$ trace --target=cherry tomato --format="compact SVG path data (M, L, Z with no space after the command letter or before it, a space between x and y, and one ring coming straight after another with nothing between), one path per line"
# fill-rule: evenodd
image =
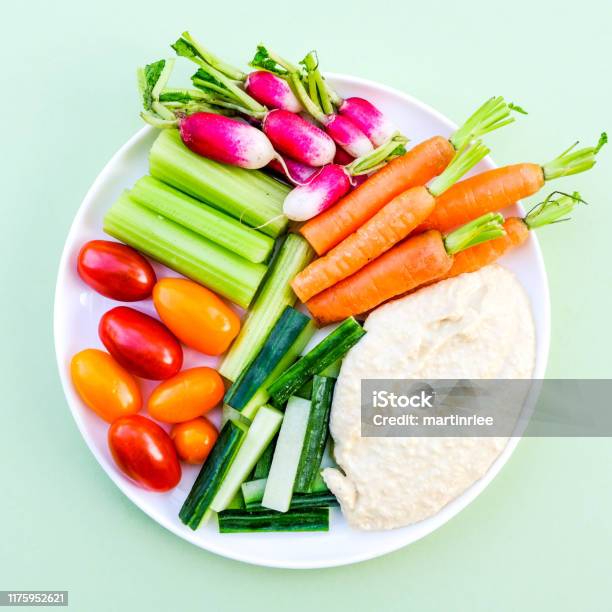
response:
M157 420L168 423L177 423L193 419L206 413L219 404L224 394L224 385L221 377L214 369L206 367L197 367L183 371L156 387L150 396L147 405L147 409L150 416Z
M174 376L182 367L183 353L180 344L173 334L159 321L148 315L129 307L121 306L112 309L103 315L99 324L99 337L107 349L117 362L133 374L147 379L160 380Z
M74 355L72 359L70 368L72 380L77 392L85 404L106 421L111 423L119 417L137 413L142 408L142 399L139 387L134 377L114 360L108 353L95 349L86 349Z
M216 442L218 436L218 432L214 425L205 417L199 417L173 426L170 435L180 459L190 464L201 464L205 461Z
M160 492L167 491L175 487L180 480L182 472L175 448L169 435L157 424L153 421L140 415L132 415L119 418L110 427L108 433L108 440L109 448L117 466L134 482L147 489Z
M150 296L156 280L156 275L151 265L142 255L132 248L120 243L103 240L93 240L84 244L78 255L77 270L82 280L99 293L112 299L128 302L142 300Z
M240 319L216 294L192 281L176 278L166 278L158 281L153 290L153 299L155 307L161 319L176 336L186 345L208 355L219 355L225 352L240 330Z

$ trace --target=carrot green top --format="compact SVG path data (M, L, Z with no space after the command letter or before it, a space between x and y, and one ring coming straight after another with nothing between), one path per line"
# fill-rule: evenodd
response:
M576 150L575 151L578 141L556 158L542 166L545 180L549 180L561 177L580 173L588 170L594 166L596 162L595 158L601 149L609 140L605 132L601 134L597 145Z
M525 110L518 106L511 103L507 103L502 96L497 96L489 99L484 103L465 121L463 125L452 134L449 140L456 150L461 150L464 146L488 133L498 129L515 121L515 117L510 116L511 111L527 114Z
M534 206L524 218L524 222L530 230L536 229L551 224L569 220L569 215L577 204L586 204L579 193L568 194L558 191L553 191L545 200Z
M444 244L447 254L452 255L486 241L501 237L505 235L505 231L503 227L504 219L500 213L487 213L455 230L444 237Z

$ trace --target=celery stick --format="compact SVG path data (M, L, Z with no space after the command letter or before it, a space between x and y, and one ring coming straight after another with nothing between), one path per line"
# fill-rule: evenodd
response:
M294 305L297 299L290 285L291 280L314 258L314 252L305 240L297 234L289 234L280 248L269 269L267 276L255 301L243 324L241 331L221 364L219 372L233 382L260 350L270 331L286 307Z
M222 164L200 156L188 149L181 140L178 131L173 129L164 129L155 141L149 155L150 171L152 176L238 219L246 224L259 229L269 236L276 237L285 231L288 221L282 212L283 200L291 188L261 172Z
M104 231L110 235L146 254L174 270L202 284L244 308L248 307L265 273L265 265L250 262L183 227L155 213L133 201L127 194L123 194L108 211L104 219Z
M139 180L129 192L130 198L153 211L177 223L218 244L254 263L262 263L269 257L275 244L272 238L242 224L233 218L149 176L145 176Z

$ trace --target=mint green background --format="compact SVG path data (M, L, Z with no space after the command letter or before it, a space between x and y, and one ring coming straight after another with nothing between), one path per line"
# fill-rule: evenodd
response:
M471 506L433 535L399 552L356 566L317 571L281 571L248 566L201 551L162 529L128 501L103 473L78 433L60 389L52 343L52 304L56 270L65 235L86 189L115 150L140 127L134 83L134 67L169 53L166 46L186 26L233 62L247 58L260 38L291 58L317 47L328 69L368 77L407 91L458 121L484 97L501 93L527 107L531 115L491 140L498 163L546 160L576 138L593 141L604 127L612 130L610 69L612 6L608 0L565 3L540 0L437 2L244 2L109 0L108 1L14 2L3 6L1 19L2 75L2 162L0 166L2 219L2 427L0 431L0 589L69 589L72 609L90 612L116 610L296 610L599 610L610 609L610 541L612 537L612 447L609 439L524 440L503 472ZM612 299L609 236L612 221L610 148L592 174L558 183L558 188L580 188L592 205L576 214L574 221L540 232L551 287L553 330L549 377L611 377Z

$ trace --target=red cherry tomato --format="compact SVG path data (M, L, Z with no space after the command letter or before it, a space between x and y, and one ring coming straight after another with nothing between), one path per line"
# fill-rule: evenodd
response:
M82 280L99 293L112 299L129 302L145 299L151 295L153 287L156 282L156 275L151 265L142 255L132 248L120 243L103 240L93 240L85 244L81 249L78 256L77 270Z
M181 468L173 442L167 433L155 422L140 415L132 415L118 418L110 427L108 433L108 442L111 453L118 467L133 481L143 487L150 490L160 492L168 491L177 485L181 477Z
M104 314L99 323L99 336L104 345L117 362L131 373L146 379L159 380L170 378L176 374L182 366L183 356L181 345L172 333L159 321L148 315L129 307L122 306L112 309Z

